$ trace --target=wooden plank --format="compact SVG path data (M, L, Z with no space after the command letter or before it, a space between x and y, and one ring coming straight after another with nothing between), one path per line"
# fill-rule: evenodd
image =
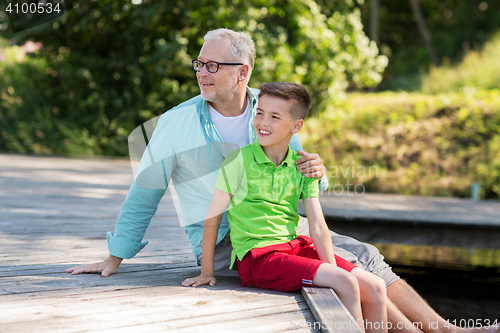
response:
M478 226L446 225L432 225L400 223L393 221L380 221L344 220L327 218L327 223L330 229L340 234L349 236L363 242L376 243L421 245L434 246L459 247L469 249L473 248L480 249L500 249L500 228L489 228Z
M137 331L218 331L246 331L240 328L267 328L262 330L257 329L253 331L284 331L296 327L308 327L308 323L312 318L304 301L297 300L298 293L286 293L241 287L240 282L226 282L222 280L213 288L187 288L179 286L163 286L129 290L121 290L83 295L58 294L24 301L21 307L11 302L9 307L7 303L2 311L5 315L4 328L18 328L22 331L30 331L34 328L38 331L46 331L54 329L58 331L70 331L75 328L79 331L86 331L133 328Z
M406 196L368 193L361 195L331 195L327 193L320 196L321 205L329 228L339 234L350 236L362 242L377 243L390 243L420 245L445 246L486 249L500 249L500 201L489 200L479 201L455 198ZM303 206L299 210L303 215Z
M303 287L301 291L302 294L317 321L321 323L321 328L324 333L361 333L361 330L352 316L345 307L333 290L329 288L307 287Z
M500 201L490 200L475 201L468 199L440 197L429 197L383 194L365 193L361 195L337 195L327 192L320 196L320 199L325 216L347 220L362 219L374 221L394 221L400 223L408 223L460 225L470 225L500 228ZM303 212L303 208L299 209Z
M49 274L42 276L21 276L5 277L1 279L0 295L5 294L15 294L39 292L48 292L58 290L84 288L121 287L134 286L179 285L184 279L200 274L199 267L194 264L184 264L183 267L160 270L151 270L145 269L137 272L127 273L118 272L110 277L104 278L97 274L85 274L73 276L67 273L62 272L58 274ZM147 266L147 263L142 266Z
M64 312L50 318L37 321L24 321L12 323L7 323L1 327L7 331L38 332L155 332L184 332L188 333L197 332L205 333L210 332L282 332L291 331L296 332L294 328L299 322L304 329L311 325L312 315L308 314L307 305L287 304L254 309L243 309L243 311L234 311L214 314L209 316L199 316L191 311L197 309L183 309L192 316L187 319L178 320L169 318L165 320L164 315L172 312L172 308L165 308L154 311L148 311L148 307L127 313L128 317L121 316L121 308L114 308L112 313L95 314L90 316L86 314L87 320L78 316L64 317ZM302 332L318 332L318 330L306 329Z
M0 278L4 277L25 276L50 276L51 274L60 275L68 268L72 266L68 264L50 265L43 264L45 265L34 265L12 266L0 266L1 269L0 274ZM172 259L170 255L167 257L162 259L162 263L141 263L131 264L125 263L120 265L117 273L130 273L146 271L157 271L176 268L199 267L193 262L189 262L185 260L182 260L178 262L167 262L170 261L174 261L175 255ZM184 259L184 256L180 256L180 259ZM72 276L69 273L68 276Z
M111 331L169 331L192 332L223 331L308 332L315 331L312 315L300 294L242 288L239 279L219 278L216 288L185 288L180 286L181 280L199 273L199 267L195 264L184 230L180 227L170 193L164 197L145 237L151 243L133 259L122 264L117 273L105 279L96 274L72 275L64 273L64 269L80 263L87 263L104 259L107 255L105 232L112 230L132 178L129 164L110 160L79 160L0 154L0 313L0 330L11 331L56 332Z
M225 290L232 295L236 295L242 292L250 292L255 295L259 294L261 295L256 297L272 297L277 296L291 298L299 295L296 293L285 293L271 290L251 289L241 286L241 282L238 278L230 277L218 278L218 283L213 287L205 287L193 288L181 287L180 281L174 281L168 280L156 285L145 285L138 283L128 286L110 285L110 287L88 288L84 290L76 289L57 290L47 293L47 292L4 295L0 296L2 300L6 300L6 303L0 303L0 309L12 308L16 302L21 302L27 306L47 305L56 303L61 305L83 301L88 302L97 302L116 299L132 299L138 296L144 297L145 299L151 296L153 298L157 297L162 298L167 294L170 296L180 296L189 297L189 295L211 291ZM8 301L11 305L7 304Z
M218 314L283 305L293 305L295 311L298 303L294 296L283 293L277 294L260 292L260 290L244 291L239 288L239 283L226 283L224 288L188 288L180 286L169 286L147 287L125 296L116 297L114 291L103 294L65 300L53 298L47 299L43 302L23 302L23 307L14 306L3 308L2 313L5 317L2 322L7 323L26 321L37 321L50 318L54 312L54 308L59 308L66 318L77 317L85 318L112 315L116 308L121 308L120 315L125 318L129 316L145 316L151 314L162 313L161 317L166 320L192 319L192 311L196 311L197 316L212 316ZM32 313L37 313L37 316L32 316Z

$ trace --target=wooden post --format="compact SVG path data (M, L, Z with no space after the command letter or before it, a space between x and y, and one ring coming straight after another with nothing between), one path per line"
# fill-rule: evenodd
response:
M418 25L418 27L423 38L430 57L431 61L435 66L439 66L439 62L438 58L435 53L432 42L430 33L427 28L418 0L409 0L414 15Z
M362 333L356 321L342 303L334 291L330 288L308 287L302 287L301 292L316 320L321 324L320 327L324 333Z

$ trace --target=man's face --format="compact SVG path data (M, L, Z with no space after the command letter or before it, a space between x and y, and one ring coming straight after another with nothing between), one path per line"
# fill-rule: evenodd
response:
M284 142L288 143L292 134L299 130L293 130L296 128L297 124L302 122L302 120L295 120L290 116L289 107L289 102L279 98L267 95L263 95L259 99L258 105L254 122L254 126L260 146L269 146L279 144Z
M230 66L220 65L218 72L214 73L208 72L205 65L196 75L200 87L202 98L210 102L217 103L222 103L230 101L233 99L238 90L238 71L241 66ZM224 40L216 41L206 42L203 46L197 59L204 62L212 61L229 63L235 60L229 58L229 44Z

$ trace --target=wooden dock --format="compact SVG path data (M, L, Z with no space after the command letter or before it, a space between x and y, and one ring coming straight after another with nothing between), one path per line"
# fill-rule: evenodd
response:
M170 195L166 195L145 237L151 243L133 259L124 261L116 274L106 278L92 274L74 276L64 273L65 269L77 264L99 261L107 257L106 232L112 231L132 178L130 163L122 159L76 159L0 154L0 332L168 332L321 332L314 328L314 318L300 292L288 293L241 287L239 280L233 278L219 279L215 287L186 288L179 285L185 278L199 274L185 234L178 221Z
M238 278L220 278L216 287L184 288L179 283L186 278L199 273L183 230L180 226L170 194L165 196L145 236L150 243L133 259L124 261L115 275L105 278L92 274L72 276L63 271L71 266L103 260L108 255L105 236L106 231L112 231L132 178L130 163L125 159L77 159L0 154L0 332L92 332L96 331L117 332L212 332L317 332L313 315L300 292L288 293L241 287ZM440 242L447 235L425 230L424 226L465 231L464 243L473 239L486 247L498 248L498 232L500 228L500 202L474 202L467 200L447 198L424 198L365 194L357 197L339 196L324 196L320 198L329 223L340 221L337 231L343 226L355 227L360 238L386 237L390 241L404 242L404 233L418 236L413 243ZM479 233L472 237L471 230Z
M323 210L330 229L342 234L349 235L361 241L370 242L455 247L500 250L500 200L485 200L477 201L460 198L408 196L366 193L362 195L322 195L320 198Z

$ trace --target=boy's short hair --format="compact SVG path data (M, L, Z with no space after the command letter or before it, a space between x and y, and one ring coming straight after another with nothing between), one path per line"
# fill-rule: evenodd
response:
M259 88L260 92L258 96L259 98L264 95L267 95L282 99L288 102L290 115L294 119L305 119L306 116L311 106L311 99L307 89L303 85L287 82L273 82L260 85Z

